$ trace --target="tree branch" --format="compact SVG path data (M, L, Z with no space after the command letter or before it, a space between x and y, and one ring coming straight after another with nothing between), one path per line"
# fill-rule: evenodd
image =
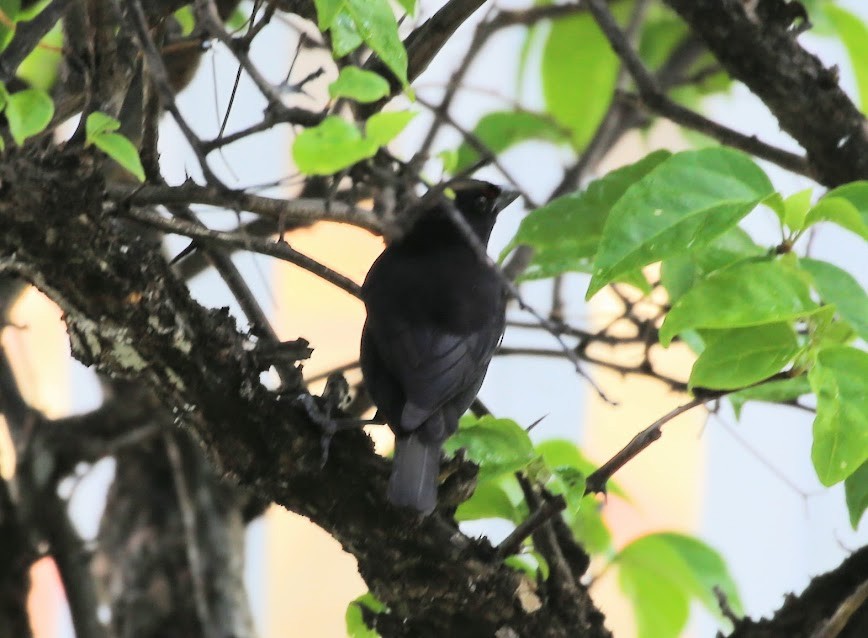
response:
M300 198L288 200L259 196L233 190L225 190L209 185L203 186L188 181L178 186L152 185L133 186L119 183L108 183L106 190L110 198L119 203L128 203L134 205L186 205L199 204L217 207L226 210L247 211L291 225L307 225L322 221L332 221L350 224L381 235L382 226L377 215L370 211L350 206L339 201L329 201L313 198Z
M0 55L0 81L8 82L12 79L21 63L40 41L63 16L76 0L53 0L33 20L17 23L14 37Z
M63 309L73 353L82 362L115 375L129 375L152 387L160 399L204 445L219 472L255 489L257 493L307 517L325 529L356 557L360 572L376 596L391 608L406 636L440 636L458 621L474 635L491 635L503 627L522 635L565 638L575 634L566 619L588 615L586 637L607 638L601 617L584 608L589 599L553 599L540 592L541 606L531 611L523 608L518 589L529 586L523 576L498 562L487 540L467 538L457 530L450 516L436 513L422 520L386 502L387 462L373 452L372 442L360 431L343 431L336 434L327 466L321 469L320 431L293 400L305 391L300 373L276 396L260 383L258 360L226 311L206 310L193 301L154 247L128 240L111 216L103 213L99 177L78 152L56 150L36 158L12 150L0 166L0 177L7 186L0 204L0 271L11 272L34 283ZM99 295L93 296L95 282L99 282Z
M868 127L864 116L840 87L836 69L827 69L818 58L799 45L796 31L790 29L791 18L784 15L749 16L740 0L664 0L667 4L679 14L702 39L732 77L742 82L765 103L778 120L782 129L788 133L805 149L817 181L829 187L868 177ZM776 6L784 3L767 3Z
M122 213L125 217L171 233L203 241L249 251L278 258L303 268L356 297L360 296L360 286L350 279L290 247L287 243L261 239L238 233L215 230L179 219L163 217L150 211L133 209Z
M762 142L754 136L744 135L710 120L672 101L659 87L657 81L641 61L617 23L603 0L586 0L589 8L612 47L635 81L640 92L640 104L659 114L685 127L705 134L721 142L775 163L790 171L814 177L810 166L805 158Z

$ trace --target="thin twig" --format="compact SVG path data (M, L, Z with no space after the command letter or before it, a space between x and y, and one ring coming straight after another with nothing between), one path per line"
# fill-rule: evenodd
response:
M377 216L371 211L353 207L338 201L331 201L327 206L325 200L314 198L299 198L290 200L271 198L210 186L202 186L188 181L178 186L156 185L134 186L118 183L107 184L106 190L110 198L119 203L128 203L136 205L181 205L200 204L232 210L248 211L289 224L311 224L318 221L331 221L351 224L377 234L381 233L381 224Z
M527 518L521 523L496 547L496 557L501 560L517 552L522 543L534 533L552 517L566 508L566 501L561 495L557 495L546 501Z
M522 310L530 313L555 339L560 346L565 356L574 366L577 373L585 378L601 399L610 404L614 405L602 389L583 369L579 358L574 350L564 340L558 329L557 325L538 311L524 300L522 295L515 283L505 275L503 271L496 265L488 254L486 248L476 235L465 218L459 213L451 203L447 201L444 208L451 221L462 234L480 261L485 264L495 272L504 288L512 298L516 300Z
M424 157L428 155L429 151L444 120L444 115L448 113L457 90L476 57L479 53L490 36L495 32L491 29L485 27L485 20L477 26L470 44L448 85L439 105L432 109L434 118L419 149L419 154Z
M739 445L785 485L794 493L800 497L806 503L810 495L786 475L781 469L777 467L757 449L741 436L738 433L732 426L717 413L712 413L712 417L722 426L724 431L730 435Z
M715 391L698 396L686 403L672 410L634 436L629 443L587 478L585 494L606 492L606 484L611 477L627 463L662 436L662 427L676 417L694 408L721 397L728 393L724 391Z
M609 345L617 345L633 343L643 343L648 339L645 335L638 334L631 336L621 336L609 334L606 328L593 332L581 329L570 325L561 320L555 319L559 332L566 335L578 338L583 341L589 341L601 343ZM544 329L538 323L529 321L514 320L510 320L506 322L508 327L527 329ZM619 320L624 317L618 317Z
M202 143L178 109L175 100L175 96L162 57L150 35L146 17L143 9L140 0L130 0L129 5L130 10L126 14L133 27L137 39L146 61L148 71L153 79L163 101L163 106L172 116L196 156L205 179L212 184L223 186L221 182L211 170L202 149Z
M269 103L269 108L280 112L286 109L281 99L280 91L266 79L251 61L247 53L248 43L242 40L236 40L223 28L218 9L214 0L195 0L194 5L194 11L200 25L209 33L226 46Z
M416 102L427 108L436 114L440 113L440 117L456 130L480 156L492 164L520 194L526 205L531 209L539 208L539 204L532 199L522 187L520 183L504 166L493 151L476 135L459 124L448 112L442 111L436 106L417 95Z
M625 365L589 356L586 352L586 348L581 344L577 348L571 350L572 355L588 363L609 369L624 375L632 375L649 376L668 385L675 391L683 391L687 389L687 384L682 381L663 375L655 370L647 361L634 366ZM520 347L501 347L494 353L498 356L527 356L569 359L564 351L544 348Z
M573 600L578 597L578 580L564 554L558 538L552 526L552 519L549 517L531 531L535 548L545 557L549 564L550 572L549 584L555 588L556 593ZM535 511L543 510L544 505L541 498L528 478L519 472L516 477L529 507Z
M124 211L118 211L120 215L160 229L167 232L195 239L250 251L274 257L294 264L331 283L358 298L360 294L360 286L347 277L293 249L286 243L268 241L238 233L219 231L197 225L175 218L167 218L146 210L131 209Z

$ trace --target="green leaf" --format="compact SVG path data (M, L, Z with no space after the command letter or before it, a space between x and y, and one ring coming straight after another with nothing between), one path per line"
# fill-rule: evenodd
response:
M563 496L567 504L567 512L576 513L580 508L584 495L586 483L586 474L575 468L567 465L551 467L552 476L545 486L554 494L558 494Z
M590 555L595 555L605 554L610 552L612 545L611 533L601 515L601 504L593 494L589 494L583 497L577 511L573 512L565 512L565 516L569 518L568 523L576 539Z
M786 209L783 196L777 192L773 192L761 202L761 205L765 206L774 212L782 224L784 223L784 218L786 213Z
M619 583L623 592L633 605L638 638L677 638L686 625L689 615L689 597L671 581L666 580L662 566L644 564L631 560L621 564L619 571Z
M401 7L406 11L408 15L414 15L416 7L416 0L396 0Z
M865 291L854 277L844 270L828 262L805 258L799 262L801 268L811 274L815 288L824 302L835 304L838 313L844 321L849 323L863 340L868 341L868 296Z
M516 72L516 86L519 92L523 90L528 72L532 54L538 50L542 43L542 39L547 37L548 29L548 25L542 22L532 22L527 28L521 44Z
M594 462L587 458L572 441L565 439L550 439L537 444L535 449L542 457L547 466L554 468L560 466L572 467L587 475L593 472L597 466Z
M455 515L456 521L465 521L494 518L505 519L517 524L526 517L527 511L522 501L516 502L513 497L513 493L517 490L520 495L520 489L513 475L507 474L493 479L478 482L473 494L469 499L458 506Z
M848 53L856 81L859 97L859 102L864 113L868 107L868 27L859 17L839 6L829 4L825 5L825 14L830 20Z
M549 575L549 567L547 561L539 552L526 550L519 554L513 555L504 559L504 564L516 570L525 573L531 580L536 580L538 574L543 580L547 580Z
M852 341L856 335L849 323L836 319L836 305L822 305L819 310L808 319L809 350L805 350L807 355L813 355L820 349L834 345L845 345ZM803 365L809 362L804 360Z
M804 227L806 215L811 206L811 200L813 192L813 188L807 188L784 199L784 222L791 230L798 231Z
M684 22L670 11L662 11L658 10L650 13L643 25L638 48L639 55L649 69L658 70L666 61L677 45L681 43L688 34L688 30Z
M395 75L404 87L408 86L407 71L407 55L403 43L399 37L397 23L388 0L315 0L320 31L331 31L333 53L336 58L341 58L353 51L363 42L378 56Z
M597 469L598 464L586 457L575 443L567 439L549 439L538 443L535 447L536 452L542 457L546 465L550 468L565 466L577 469L587 477ZM625 499L628 498L623 489L613 481L610 480L607 485L609 492Z
M812 392L808 379L805 374L788 379L773 381L739 391L727 396L733 406L737 418L740 418L742 407L747 401L758 401L776 403L791 401Z
M697 284L675 303L661 326L659 334L660 344L667 347L675 335L687 329L694 328L726 329L753 326L797 319L811 314L819 308L811 299L806 283L798 271L790 268L779 260L750 260L713 273Z
M572 144L577 149L585 148L602 119L609 105L615 86L619 64L606 39L589 13L584 13L553 22L544 47L542 57L542 88L548 112L561 124L572 132Z
M332 43L333 54L336 59L342 58L358 48L363 42L361 35L359 34L355 23L352 17L346 11L341 11L335 18L330 28Z
M805 228L820 222L827 221L835 223L840 226L855 233L868 241L868 226L857 208L847 199L843 197L827 197L822 198L808 213L805 220Z
M856 210L860 220L854 220L851 213L834 210L830 212L821 210L818 214L811 210L808 216L808 222L813 223L820 220L830 220L858 234L864 239L868 240L868 181L857 181L836 188L826 194L819 202L817 208L826 200L843 199L849 202ZM812 216L820 218L815 221Z
M374 102L389 94L389 83L379 75L373 72L365 70L355 66L349 66L341 69L338 78L328 86L330 98L346 97L362 103Z
M28 83L32 88L41 89L47 91L53 86L56 80L62 55L63 41L63 25L59 22L41 39L39 44L29 53L19 66L16 72L16 76Z
M238 31L247 25L250 19L250 14L245 11L243 6L241 7L236 7L229 16L225 20L226 27L231 31Z
M20 0L0 0L0 51L4 50L14 36L15 32L16 23L19 18L20 6Z
M390 5L387 0L345 0L345 10L352 17L358 32L363 40L380 58L395 75L404 87L408 85L407 70L408 60L405 48L398 34L398 26Z
M321 31L325 31L329 29L345 4L345 0L313 0L317 11L318 23L318 27Z
M375 154L378 148L394 138L416 114L408 111L376 113L366 122L367 137L363 137L358 127L338 116L328 116L317 126L304 129L295 139L292 151L295 164L301 172L310 175L327 175L335 173Z
M366 135L369 141L377 147L384 146L397 136L416 115L416 112L407 111L378 112L367 120L366 127Z
M181 35L186 36L190 35L195 27L196 21L191 5L179 7L172 15L181 27Z
M855 472L845 479L845 496L851 524L854 530L857 529L863 514L868 507L868 461L865 461Z
M721 614L713 592L715 587L719 587L736 613L741 613L741 604L735 584L723 560L717 552L697 539L676 533L659 533L641 537L622 549L615 560L619 568L619 583L635 606L639 638L676 638L687 623L690 599L697 600L720 619Z
M362 608L366 608L374 613L381 613L387 610L386 606L375 597L372 593L368 592L360 596L349 603L345 616L346 627L349 638L379 638L380 634L366 625L364 620Z
M95 112L88 115L86 122L86 140L88 144L92 144L98 148L141 181L145 180L144 170L137 149L133 143L123 135L114 132L120 127L120 123L115 119L101 112Z
M294 161L300 172L310 175L330 175L374 154L377 149L364 139L358 127L338 116L327 116L318 126L305 128L294 140L292 151Z
M724 330L707 331L703 333L706 347L694 364L689 381L689 387L732 390L757 383L778 372L793 359L799 350L799 344L793 329L789 323L771 323L757 326Z
M512 146L532 139L536 139L559 143L566 141L564 131L550 119L537 113L504 111L485 114L477 123L473 131L474 136L495 154L499 154ZM455 171L461 171L475 163L479 158L479 154L470 143L465 142L458 148L458 159Z
M448 174L454 174L457 163L457 150L453 149L446 149L437 153L437 157L442 161L442 170Z
M120 122L116 119L102 112L97 111L88 115L86 122L86 139L87 143L93 143L94 139L101 135L119 130L120 126Z
M666 151L657 151L636 162L613 171L589 184L585 191L561 197L532 212L523 219L517 233L504 254L519 244L529 245L535 249L532 261L524 276L528 279L552 276L570 271L589 272L593 258L597 251L603 228L610 210L632 184L646 175L671 155Z
M606 221L586 298L590 298L603 287L623 274L657 261L694 250L706 245L732 227L773 191L771 184L763 171L744 154L727 148L707 148L674 154L629 188L613 207Z
M820 350L815 366L808 372L811 386L817 397L817 415L814 422L813 433L812 461L820 481L827 486L840 482L855 472L868 458L868 354L853 347L836 346Z
M537 457L527 432L512 419L498 419L491 416L485 416L478 419L462 419L461 428L444 443L444 451L453 456L459 449L464 448L469 459L478 465L480 469L478 478L480 482L505 473L512 473L522 469Z
M669 295L670 302L674 303L700 280L707 277L710 273L751 257L755 257L765 253L764 249L756 244L747 232L736 225L701 249L666 259L661 263L661 282Z
M18 13L17 18L19 22L32 20L38 15L50 4L52 0L36 0L31 3L27 3L26 6L22 7Z
M133 143L124 136L118 133L108 133L96 137L93 141L94 145L105 153L140 181L145 181L145 175L138 151Z
M54 105L50 96L44 90L31 88L11 94L6 97L5 113L13 139L20 147L26 139L43 131L51 121L54 114Z

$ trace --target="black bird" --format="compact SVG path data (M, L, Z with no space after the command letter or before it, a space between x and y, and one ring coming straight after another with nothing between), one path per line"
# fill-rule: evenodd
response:
M482 261L448 214L447 206L454 206L484 246L488 242L497 214L518 196L484 181L465 179L449 185L455 194L454 202L446 202L444 195L421 211L415 224L403 237L389 244L372 266L361 289L368 316L361 336L361 364L366 387L378 410L378 416L387 422L397 438L388 495L392 503L430 514L436 504L441 445L457 428L458 419L474 401L504 330L506 294L497 274Z

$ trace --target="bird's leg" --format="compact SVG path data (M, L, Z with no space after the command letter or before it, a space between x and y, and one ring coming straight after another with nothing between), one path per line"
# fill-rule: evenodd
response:
M361 428L367 425L379 423L377 419L360 419L348 417L340 417L336 418L331 415L340 410L347 404L349 397L349 386L341 373L335 373L329 376L324 390L318 403L315 397L309 394L305 394L298 397L298 402L312 421L319 426L322 432L321 441L321 464L323 468L327 462L332 438L338 431Z

